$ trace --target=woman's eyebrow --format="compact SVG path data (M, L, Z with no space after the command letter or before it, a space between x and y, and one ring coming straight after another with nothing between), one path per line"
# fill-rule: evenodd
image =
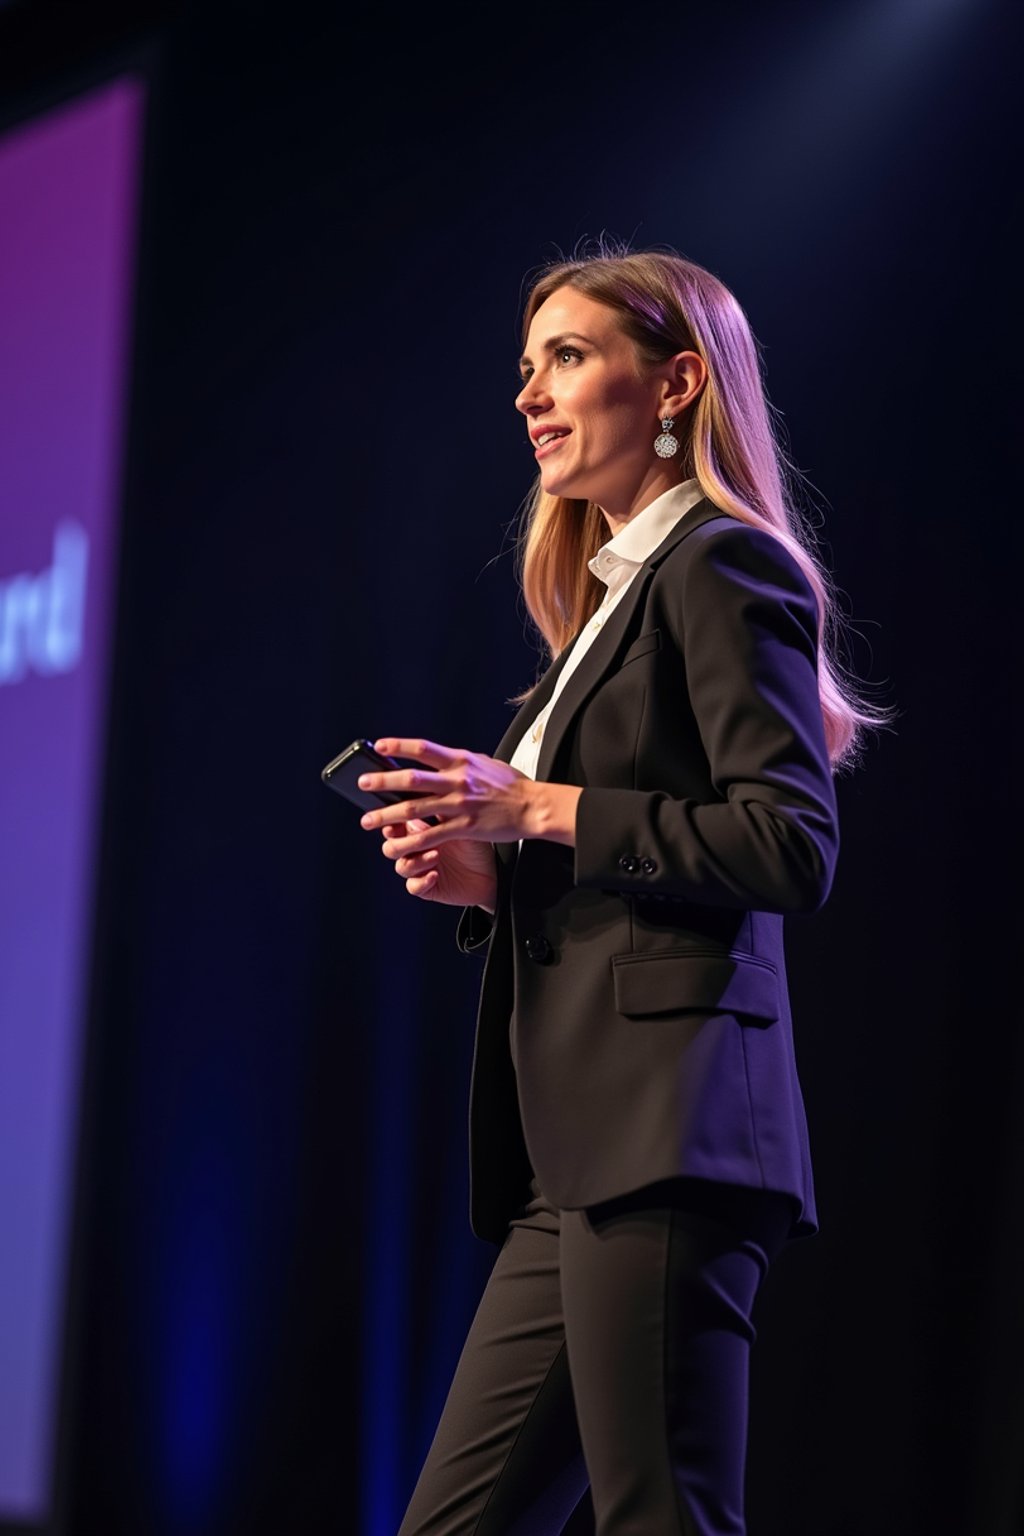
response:
M573 340L582 341L589 345L596 345L592 340L579 333L561 333L547 340L544 344L544 349L550 353L555 352L568 341ZM531 359L524 353L519 362L520 369L525 365L530 365Z

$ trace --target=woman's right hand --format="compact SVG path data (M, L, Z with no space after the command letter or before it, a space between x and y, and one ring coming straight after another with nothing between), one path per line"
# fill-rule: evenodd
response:
M396 873L405 880L408 894L450 905L463 906L478 905L493 913L497 900L494 846L489 841L466 839L450 839L433 849L423 849L410 856L401 856L395 860ZM408 821L382 825L383 839L382 851L388 856L388 840L428 829L428 823L416 817Z

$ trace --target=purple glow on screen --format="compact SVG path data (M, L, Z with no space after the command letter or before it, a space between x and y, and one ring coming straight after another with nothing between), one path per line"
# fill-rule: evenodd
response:
M0 1519L45 1520L50 1505L85 1020L117 545L117 517L132 283L138 149L143 89L138 81L121 79L0 139L0 838L4 877L0 884Z

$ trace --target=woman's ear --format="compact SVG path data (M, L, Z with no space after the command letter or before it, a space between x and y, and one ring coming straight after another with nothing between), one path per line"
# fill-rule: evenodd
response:
M707 365L696 351L684 351L669 360L665 367L667 371L659 408L662 415L677 419L691 406L695 403L706 383L707 377Z

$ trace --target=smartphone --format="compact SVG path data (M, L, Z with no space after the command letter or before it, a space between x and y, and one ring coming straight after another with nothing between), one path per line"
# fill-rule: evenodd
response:
M321 770L321 779L327 786L364 810L421 797L429 792L422 791L366 790L359 787L357 781L361 774L368 771L389 771L401 768L403 764L392 758L378 753L368 739L356 739ZM420 818L431 825L436 825L440 818L434 814Z

